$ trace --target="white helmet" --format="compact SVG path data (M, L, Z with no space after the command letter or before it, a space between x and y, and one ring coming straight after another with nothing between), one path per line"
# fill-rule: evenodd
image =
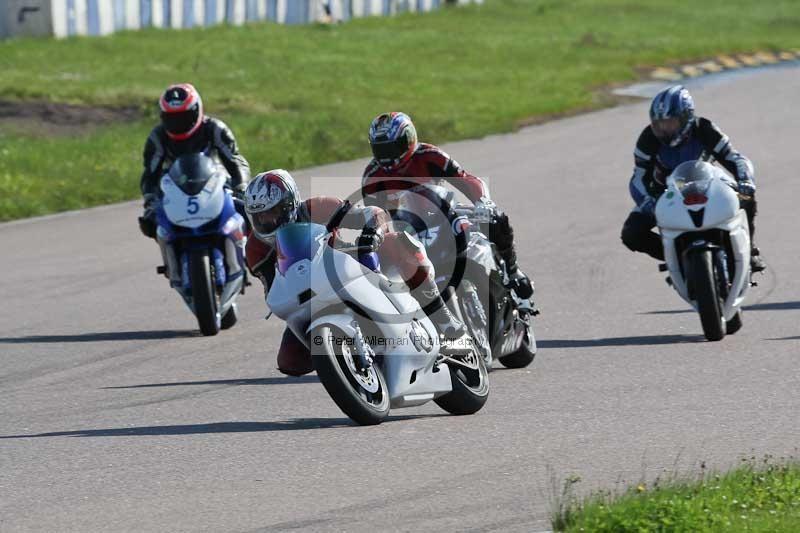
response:
M261 173L251 180L245 192L245 209L254 232L256 236L262 240L267 240L273 237L278 228L285 224L296 220L301 200L295 181L287 170L276 169Z

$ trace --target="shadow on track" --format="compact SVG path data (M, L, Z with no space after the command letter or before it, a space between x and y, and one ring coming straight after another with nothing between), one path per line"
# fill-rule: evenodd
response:
M314 374L297 377L284 376L278 377L233 379L199 381L175 382L143 384L120 386L102 387L101 390L126 389L149 388L162 387L185 386L216 385L228 385L232 386L247 385L265 385L288 384L320 383L318 377Z
M355 428L359 426L347 418L302 418L282 421L266 422L219 422L215 423L159 426L150 426L63 431L24 435L0 435L0 440L7 439L40 438L45 437L115 437L138 436L156 436L235 433L289 431L351 427ZM429 415L411 415L391 416L383 423L424 418L432 418L449 415L442 413Z
M800 301L789 301L785 302L778 302L762 303L751 305L745 305L744 307L745 311L750 310L758 311L763 310L800 310Z
M201 336L198 330L152 330L150 331L131 331L91 333L71 335L36 335L20 337L0 337L0 344L56 343L73 343L141 340L152 340L197 337Z
M598 347L631 346L662 345L668 344L693 343L704 341L703 337L699 335L655 335L649 336L618 337L593 339L561 339L537 340L537 346L540 348L583 348Z
M800 310L800 301L788 301L784 302L775 302L761 303L743 306L744 311L767 311ZM663 310L643 312L639 314L652 315L665 315L691 313L695 313L694 309L681 309L679 310Z
M765 340L775 341L779 341L796 340L800 340L800 336L791 336L787 337L777 338L771 338Z

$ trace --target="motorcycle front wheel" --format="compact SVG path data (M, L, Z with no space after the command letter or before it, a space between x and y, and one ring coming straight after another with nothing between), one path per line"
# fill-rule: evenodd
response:
M475 286L469 280L463 280L459 288L458 303L460 310L460 316L473 340L480 355L484 359L487 370L491 372L493 359L489 335L489 331L487 313L479 297L479 294Z
M526 334L520 347L518 350L508 355L498 358L500 363L507 368L515 369L527 367L533 362L536 354L535 341L533 349L531 349L531 342L528 334Z
M700 316L703 332L708 341L720 341L726 334L725 322L722 312L722 302L718 292L717 282L712 261L712 252L708 250L699 250L692 253L690 257L690 270L698 312Z
M190 260L190 277L192 289L192 298L194 311L200 330L204 336L214 336L219 332L221 325L221 319L218 312L216 291L214 286L208 250L196 250L191 253Z
M364 371L360 370L353 339L335 326L323 325L314 329L310 336L314 368L325 389L343 413L360 425L378 425L389 415L390 401L386 381L378 365L373 363Z

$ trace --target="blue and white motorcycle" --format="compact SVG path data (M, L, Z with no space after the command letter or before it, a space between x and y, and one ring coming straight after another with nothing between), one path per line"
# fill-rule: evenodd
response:
M236 210L232 195L226 187L228 176L224 169L211 158L203 154L188 154L178 158L160 181L161 200L157 212L157 237L166 264L158 270L168 275L171 286L177 290L197 319L201 331L205 336L216 335L220 330L232 327L237 321L236 297L244 292L245 278L244 245L245 241L245 220Z

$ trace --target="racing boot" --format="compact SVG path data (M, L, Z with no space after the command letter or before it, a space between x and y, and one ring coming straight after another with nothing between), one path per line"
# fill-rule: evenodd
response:
M507 275L509 279L507 288L514 290L519 298L527 300L531 298L534 292L532 283L529 277L520 270L517 264L517 260L514 242L514 231L510 224L508 217L505 213L499 212L493 218L490 229L490 239L496 246L499 254L505 263Z
M498 250L499 254L505 263L508 280L507 288L514 290L518 297L525 300L531 299L534 293L534 288L533 283L527 275L518 267L515 249L513 244L507 248Z
M467 335L467 331L465 325L452 313L440 292L434 280L431 276L425 276L419 284L411 293L418 301L439 332L446 342L452 342L461 339Z
M767 269L767 266L763 259L760 256L760 249L754 246L751 250L751 256L750 260L751 272L755 273L757 272L761 272Z
M463 338L467 333L466 327L451 311L441 296L438 296L439 304L438 309L430 314L430 317L439 332L447 342L457 341Z
M755 246L755 242L754 238L755 232L755 219L757 215L757 203L754 197L749 200L741 202L741 206L745 210L747 217L750 236L751 248L751 259L750 263L751 269L751 273L761 272L766 270L767 266L763 259L760 256L760 252L759 248Z

